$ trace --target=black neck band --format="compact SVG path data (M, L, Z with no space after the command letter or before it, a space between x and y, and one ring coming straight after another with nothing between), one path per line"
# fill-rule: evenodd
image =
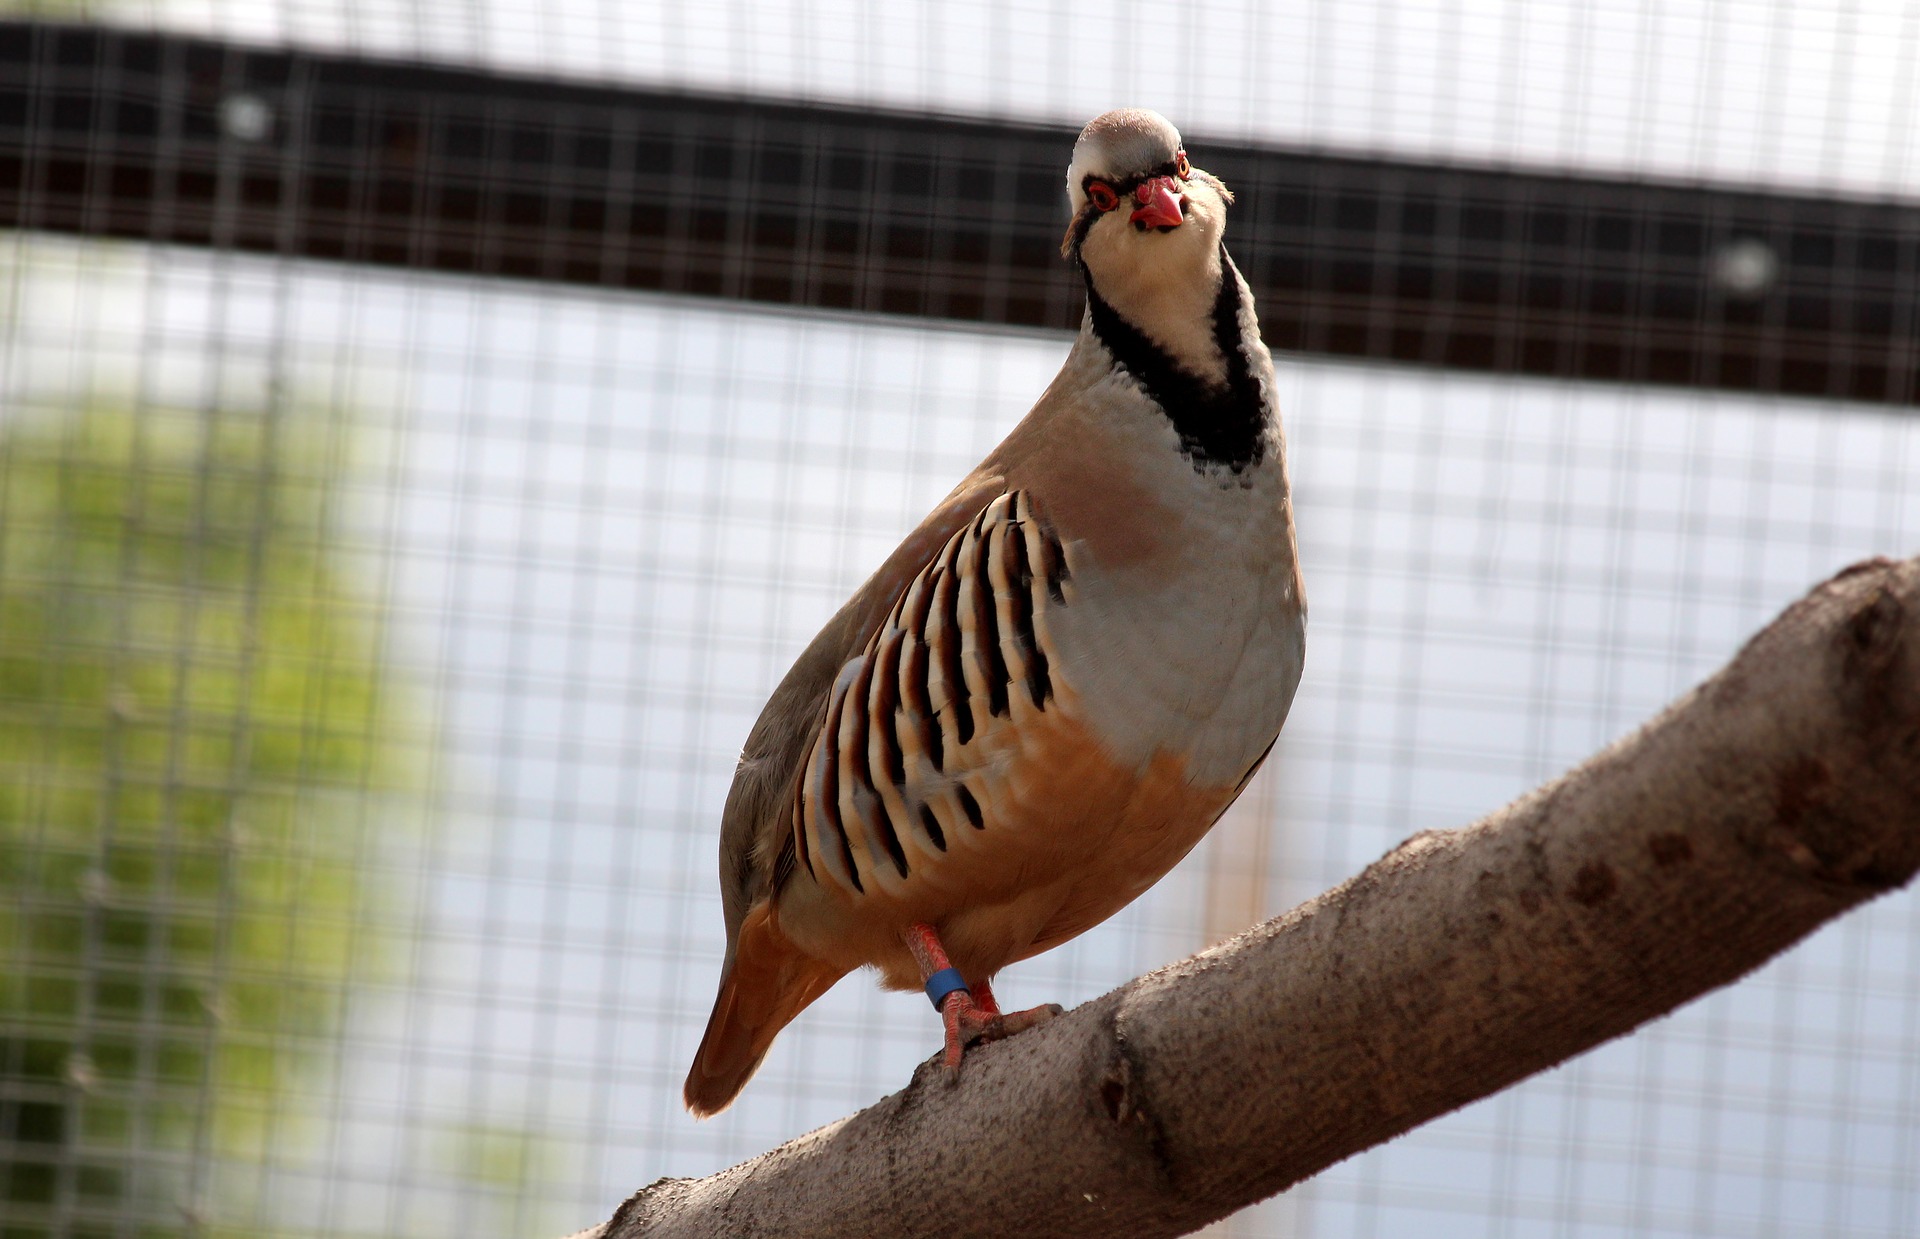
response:
M1173 423L1184 453L1199 467L1222 464L1237 473L1260 461L1264 452L1265 401L1259 380L1253 377L1241 329L1242 288L1223 246L1220 285L1213 312L1213 337L1226 365L1226 381L1213 384L1180 365L1163 349L1101 297L1089 273L1085 275L1092 331L1116 361L1145 391Z

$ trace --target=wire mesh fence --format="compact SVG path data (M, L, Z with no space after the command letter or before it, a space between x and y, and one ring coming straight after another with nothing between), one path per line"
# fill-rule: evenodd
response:
M705 1019L724 946L714 865L718 812L744 732L796 651L899 537L1026 410L1065 355L1064 336L172 246L8 233L0 369L0 1225L8 1235L564 1233L658 1176L713 1171L897 1089L938 1042L924 1005L849 978L789 1030L735 1109L697 1125L678 1108L678 1086ZM1077 1003L1338 882L1415 830L1465 823L1615 738L1707 672L1788 599L1851 559L1920 543L1920 428L1906 408L1646 385L1508 378L1290 354L1279 358L1312 613L1306 676L1274 760L1195 856L1112 923L1006 974L1007 1001ZM1010 60L918 80L880 62L938 41L939 24L870 12L794 25L795 52L750 56L754 12L571 10L517 9L160 11L137 19L333 40L440 58L1064 118L1091 111L1086 63L1174 115L1203 166L1205 132L1381 145L1420 100L1453 98L1451 117L1408 140L1426 153L1513 155L1502 126L1558 162L1886 189L1909 187L1907 18L1710 7L1689 18L1601 5L1474 10L1399 4L1283 13L1217 7L1178 18L1065 8L966 28ZM1920 913L1903 893L1846 918L1759 974L1634 1036L1342 1166L1225 1225L1236 1235L1912 1235L1920 1230ZM1752 97L1752 66L1803 65L1810 22L1829 67L1789 85L1823 107L1822 142L1725 143L1775 106ZM1583 67L1557 95L1522 63L1543 38ZM1395 82L1408 50L1452 47L1465 63ZM1182 83L1151 98L1154 39L1181 51ZM1257 51L1206 73L1208 49L1249 30ZM1696 105L1680 126L1659 119L1684 66ZM1270 121L1285 90L1309 102L1310 133ZM1512 109L1544 97L1561 136ZM1513 88L1476 94L1475 63Z

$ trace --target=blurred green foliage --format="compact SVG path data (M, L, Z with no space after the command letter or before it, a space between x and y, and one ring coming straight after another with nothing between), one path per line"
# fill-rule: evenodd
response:
M120 10L122 6L118 0L0 0L0 13L8 17L69 22L88 22L100 20Z
M102 12L110 7L110 0L0 0L0 15L11 17L74 21L97 18Z
M372 885L389 791L405 782L393 713L381 684L379 616L353 590L329 530L341 490L342 435L296 416L151 410L96 410L32 422L0 421L0 1237L205 1233L211 1170L217 1161L269 1162L320 1040L339 1030L348 986L383 955L370 929L383 893Z

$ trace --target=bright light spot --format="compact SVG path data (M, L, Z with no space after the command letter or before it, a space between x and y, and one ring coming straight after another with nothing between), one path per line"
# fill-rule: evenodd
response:
M1746 237L1732 240L1721 246L1713 256L1711 274L1714 282L1726 295L1743 299L1758 297L1772 287L1779 275L1779 261L1772 247L1760 239Z
M223 131L229 136L244 142L255 142L263 140L271 133L273 122L272 109L263 99L251 94L242 93L229 96L221 102L220 121Z

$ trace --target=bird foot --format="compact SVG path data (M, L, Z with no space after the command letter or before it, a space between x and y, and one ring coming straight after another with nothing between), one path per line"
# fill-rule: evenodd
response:
M902 938L912 954L925 982L945 993L938 1001L946 1036L943 1060L950 1079L957 1079L965 1049L978 1042L1002 1039L1037 1026L1064 1012L1060 1005L1052 1003L1013 1013L1001 1013L988 979L977 978L968 986L951 962L932 925L916 922L902 929Z
M946 1032L944 1064L950 1077L957 1080L965 1049L977 1043L1004 1039L1042 1024L1063 1013L1061 1005L1050 1003L1013 1013L1000 1013L997 1009L983 1008L967 991L956 991L942 1003L942 1016Z

